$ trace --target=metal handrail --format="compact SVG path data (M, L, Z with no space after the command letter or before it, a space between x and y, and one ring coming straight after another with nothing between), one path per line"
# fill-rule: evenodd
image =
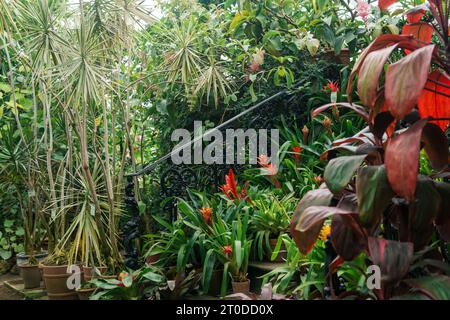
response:
M139 171L134 173L130 173L125 175L127 177L135 177L140 176L149 172L153 171L158 165L166 160L174 154L175 154L187 147L189 147L196 142L203 139L203 138L215 130L219 130L238 119L271 101L285 94L290 94L302 84L304 80L300 80L300 81L293 85L291 89L285 89L267 98L247 109L235 116L231 118L219 125L213 128L208 130L201 135L196 137L192 140L185 144L173 150L157 160L153 163L149 164Z

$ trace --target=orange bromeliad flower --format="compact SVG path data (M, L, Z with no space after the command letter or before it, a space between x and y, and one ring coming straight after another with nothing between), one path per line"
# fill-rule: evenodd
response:
M320 234L319 238L324 241L326 240L331 231L331 226L327 224L325 225L324 225L320 233Z
M302 149L300 146L295 146L290 150L292 150L294 159L299 160L301 159L301 155Z
M205 221L205 223L209 225L211 224L213 209L209 207L202 207L200 210L201 213L204 221Z
M225 255L228 256L232 253L232 249L231 245L226 245L228 246L225 246L222 248Z
M317 175L319 176L315 176L313 179L314 182L318 184L321 184L324 180L321 175Z

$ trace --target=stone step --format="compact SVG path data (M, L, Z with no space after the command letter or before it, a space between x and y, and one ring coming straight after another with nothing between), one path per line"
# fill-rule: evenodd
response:
M20 294L26 299L39 300L46 299L47 297L46 291L43 282L41 282L41 286L39 288L27 289L24 288L24 284L22 279L18 279L14 280L4 281L4 285Z

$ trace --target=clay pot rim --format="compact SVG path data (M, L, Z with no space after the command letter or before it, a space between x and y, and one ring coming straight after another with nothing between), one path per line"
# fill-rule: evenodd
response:
M24 265L20 265L17 267L22 268L31 268L29 269L34 268L39 268L39 264L33 265L35 264L26 264Z
M74 290L77 292L84 293L88 292L92 292L96 290L96 288L79 288Z
M232 278L232 282L237 283L245 283L250 282L250 279L248 279L244 281L236 281L233 279Z

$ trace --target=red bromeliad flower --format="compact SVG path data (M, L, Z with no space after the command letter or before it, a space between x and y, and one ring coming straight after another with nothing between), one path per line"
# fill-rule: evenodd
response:
M231 245L226 245L228 246L225 246L221 249L223 249L223 253L227 256L231 255L232 251L232 249Z
M211 224L213 209L209 207L202 207L200 210L201 213L204 221L205 221L206 224Z
M326 84L323 88L323 92L324 90L325 92L329 89L332 92L338 92L339 90L339 86L337 81L331 82L333 81L328 81L327 86Z
M241 190L240 194L238 194L237 187L237 182L236 184L234 173L232 169L230 169L228 173L225 177L225 181L226 183L220 187L220 190L231 200L241 200L247 197L247 188L249 181L246 181L245 185L244 186Z
M290 150L292 150L294 159L299 160L301 159L301 155L302 149L300 146L295 146Z

